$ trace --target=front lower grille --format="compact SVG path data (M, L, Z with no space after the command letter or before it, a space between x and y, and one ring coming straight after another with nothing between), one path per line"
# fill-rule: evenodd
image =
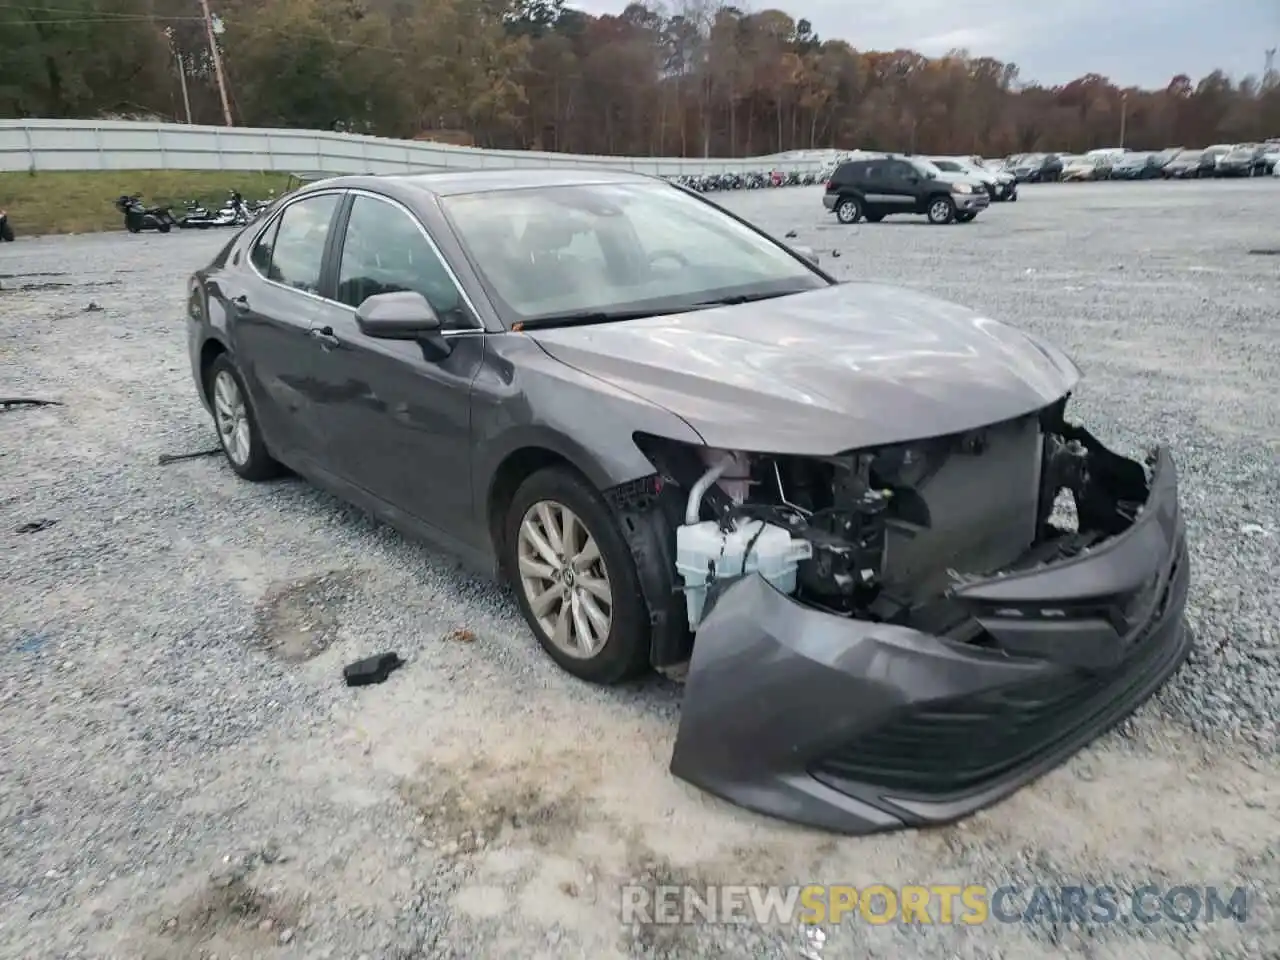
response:
M816 779L840 791L842 783L868 784L908 795L938 797L970 791L1031 763L1059 743L1075 736L1118 703L1131 699L1170 663L1179 648L1177 631L1153 630L1136 640L1128 658L1113 672L1102 675L1072 672L962 698L924 703L906 710L816 763L809 771ZM1180 552L1150 623L1162 624L1185 554Z

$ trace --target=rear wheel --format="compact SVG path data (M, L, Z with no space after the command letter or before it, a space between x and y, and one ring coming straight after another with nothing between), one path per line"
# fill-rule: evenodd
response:
M860 201L853 197L843 197L838 202L836 208L836 215L839 222L843 224L855 224L861 216L862 212Z
M948 196L938 196L930 199L927 211L927 215L930 222L937 225L949 224L955 217L956 213L954 202Z
M15 234L7 219L0 223L0 241L11 242L15 241Z
M232 469L243 479L255 482L274 478L284 471L267 451L241 376L234 364L226 354L222 354L213 361L208 372L208 392L221 448Z
M508 508L503 543L503 565L514 586L521 612L543 648L560 667L580 679L598 684L614 684L638 675L649 666L650 635L648 609L641 592L635 560L614 517L600 495L573 470L553 466L530 475L517 490Z

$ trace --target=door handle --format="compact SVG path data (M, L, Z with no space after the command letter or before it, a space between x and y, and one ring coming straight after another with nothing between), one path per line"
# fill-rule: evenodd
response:
M328 326L314 327L309 330L309 335L313 338L328 346L336 346L340 343L339 339L334 333L332 327Z

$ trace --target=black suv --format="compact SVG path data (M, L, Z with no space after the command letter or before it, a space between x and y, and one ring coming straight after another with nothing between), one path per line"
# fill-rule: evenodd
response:
M934 224L971 221L990 204L990 199L984 185L976 178L943 172L927 161L912 158L882 157L852 160L840 164L827 182L823 202L826 209L834 212L841 223L853 224L863 217L872 224L891 214L923 214Z

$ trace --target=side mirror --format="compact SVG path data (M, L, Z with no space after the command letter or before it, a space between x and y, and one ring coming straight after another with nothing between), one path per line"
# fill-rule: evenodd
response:
M368 297L356 311L356 320L360 329L366 336L379 339L413 341L419 343L425 358L432 361L442 360L450 355L452 345L441 333L441 319L423 295L412 291L397 291Z
M812 247L806 246L792 246L793 252L815 265L819 265L819 259L817 253Z
M441 325L440 319L424 296L416 292L402 291L371 296L364 300L356 312L356 320L361 331L367 336L379 339L406 340L418 340L430 334L439 332Z

